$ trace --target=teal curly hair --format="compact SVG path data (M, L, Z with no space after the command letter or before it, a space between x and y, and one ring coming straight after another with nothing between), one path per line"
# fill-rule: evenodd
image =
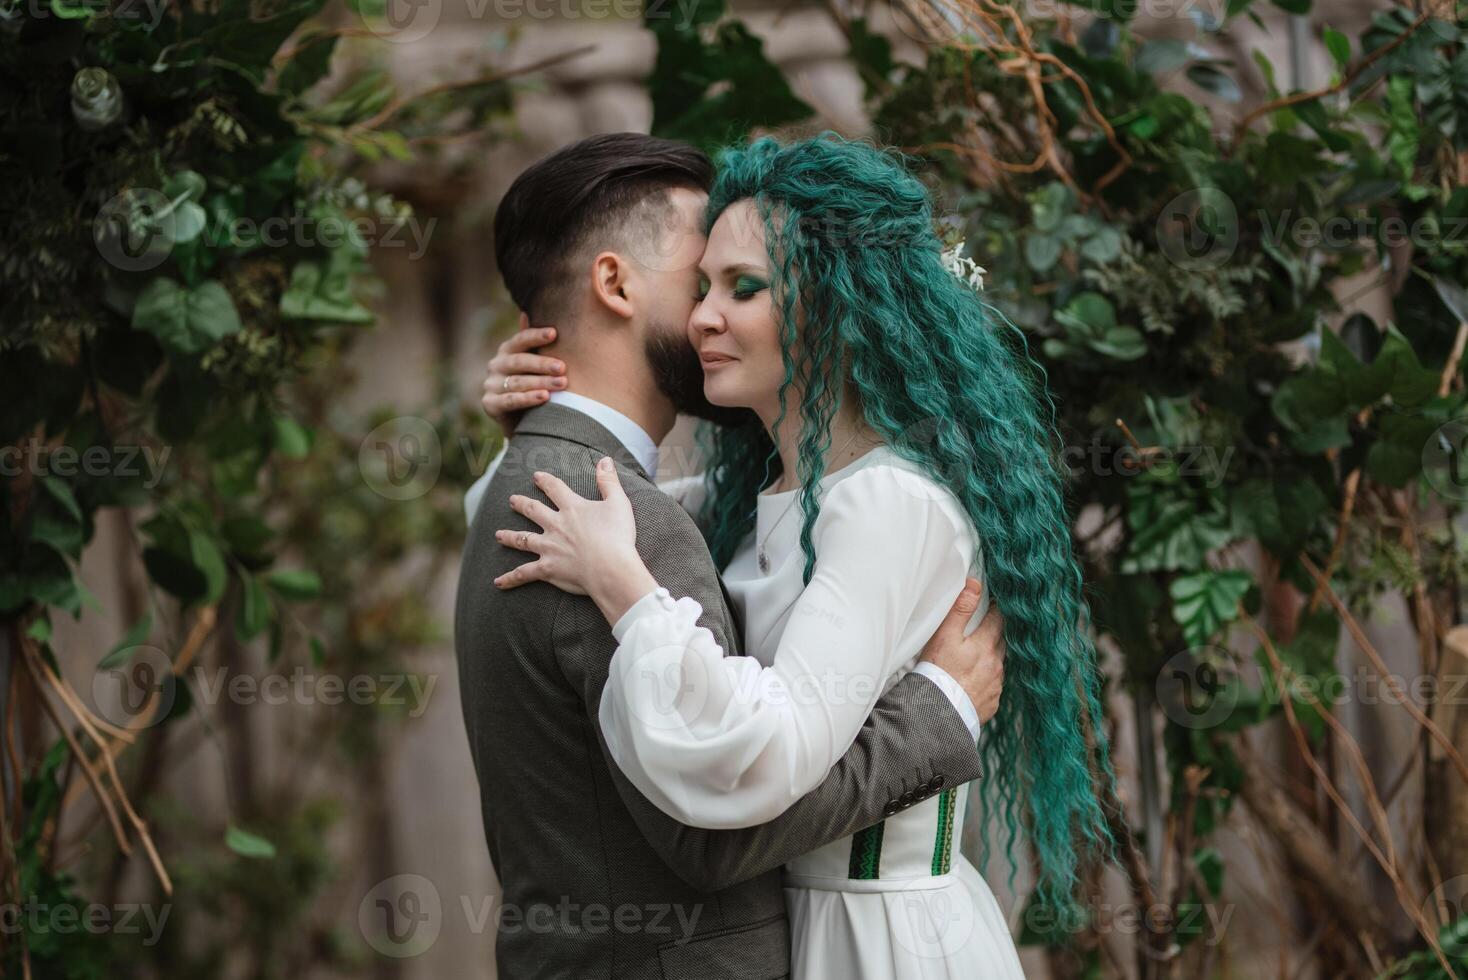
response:
M993 817L1005 824L1011 888L1017 867L1013 845L1025 825L1038 855L1041 897L1054 909L1070 909L1083 849L1111 858L1114 844L1098 790L1114 779L1101 718L1101 686L1079 565L1073 553L1053 401L1019 331L944 266L927 188L907 169L900 154L828 134L787 144L768 137L723 152L705 219L709 229L730 204L751 199L763 218L785 369L777 428L786 416L788 391L799 393L801 541L808 584L815 564L812 536L831 422L841 398L854 394L865 420L895 452L919 464L953 493L973 522L983 546L986 589L1004 612L1007 644L1006 687L997 715L984 728L981 792L985 861ZM700 518L714 558L723 568L752 527L757 493L781 475L782 465L772 438L757 420L736 427L705 427L699 435L709 454L709 493ZM991 309L1017 338L1017 352L990 323Z

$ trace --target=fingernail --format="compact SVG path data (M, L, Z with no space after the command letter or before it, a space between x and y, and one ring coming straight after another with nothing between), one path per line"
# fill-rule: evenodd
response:
M560 377L552 378L552 386L559 388L565 387L567 382L565 378Z
M603 456L598 462L598 467L603 470L608 470L611 468L612 462L609 456Z
M545 336L549 337L553 337L556 332L555 328L545 328Z
M557 361L553 363L553 369L557 371L565 371L565 363Z

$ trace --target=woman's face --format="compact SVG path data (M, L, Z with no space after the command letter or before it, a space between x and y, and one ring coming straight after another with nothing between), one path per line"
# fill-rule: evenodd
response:
M769 423L778 415L778 393L785 377L778 326L769 286L770 277L763 222L752 201L744 200L726 207L711 230L699 267L699 294L689 320L689 342L699 354L704 373L704 393L709 402L718 406L751 408Z

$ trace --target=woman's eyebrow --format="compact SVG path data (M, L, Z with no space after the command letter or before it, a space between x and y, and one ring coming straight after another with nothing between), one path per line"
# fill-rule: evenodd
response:
M744 262L730 264L724 267L721 273L725 276L741 272L754 272L759 274L763 274L763 269L755 264ZM697 267L697 271L705 276L709 275L701 263Z

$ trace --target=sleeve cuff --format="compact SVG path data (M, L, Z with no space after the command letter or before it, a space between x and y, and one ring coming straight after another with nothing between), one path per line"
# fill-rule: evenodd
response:
M620 645L625 635L637 621L645 616L658 614L659 612L674 610L675 602L667 588L659 586L641 597L624 613L612 627L613 636Z
M980 733L981 725L976 709L966 691L947 671L928 661L920 661L913 671L927 677L945 694L966 725L973 739L977 741Z

